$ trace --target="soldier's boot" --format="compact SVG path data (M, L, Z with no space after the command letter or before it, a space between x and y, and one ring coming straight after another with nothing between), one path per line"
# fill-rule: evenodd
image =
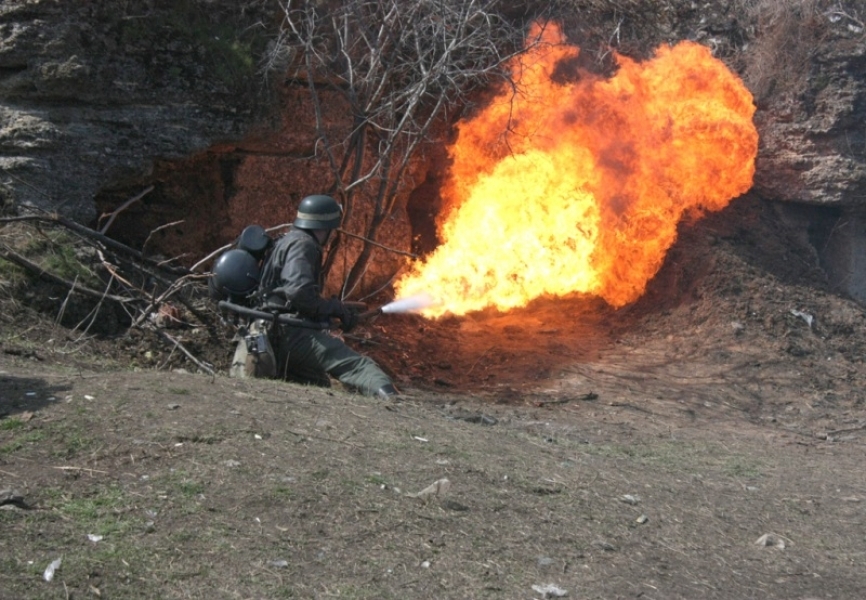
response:
M386 384L379 388L376 393L377 396L386 399L393 398L399 395L398 391L393 384Z

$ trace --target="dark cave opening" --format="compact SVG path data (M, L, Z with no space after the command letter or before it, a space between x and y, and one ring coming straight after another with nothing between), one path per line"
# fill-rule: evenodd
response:
M777 203L776 208L779 215L786 224L802 234L814 250L820 267L827 276L828 282L835 291L851 298L861 304L866 304L866 214L846 207L787 203Z

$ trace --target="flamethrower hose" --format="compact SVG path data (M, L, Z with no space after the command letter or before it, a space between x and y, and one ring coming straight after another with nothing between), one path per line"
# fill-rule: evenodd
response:
M330 323L320 323L298 318L287 314L280 314L257 310L242 306L226 301L220 301L218 305L220 309L237 313L255 319L261 319L269 321L275 321L280 324L312 329L326 329L330 328Z
M358 317L361 322L368 320L376 316L383 314L382 308L377 308L375 309L359 313Z

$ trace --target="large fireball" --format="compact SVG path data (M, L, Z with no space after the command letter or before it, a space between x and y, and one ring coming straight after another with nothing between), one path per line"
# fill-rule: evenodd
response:
M529 38L542 41L511 65L513 80L482 113L459 125L459 136L449 151L452 163L443 196L448 207L439 221L440 246L424 260L414 264L396 286L399 297L428 292L438 303L424 315L461 314L493 306L502 311L521 306L540 296L597 295L616 308L639 298L676 238L677 224L685 217L721 209L752 186L758 136L752 121L754 103L744 84L703 46L687 42L659 48L654 58L642 64L619 55L617 75L607 80L585 73L564 84L554 80L555 68L577 57L579 49L565 44L557 26L535 27Z

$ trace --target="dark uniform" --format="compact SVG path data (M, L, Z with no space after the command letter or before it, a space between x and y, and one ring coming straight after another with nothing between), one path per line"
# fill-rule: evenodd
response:
M329 385L329 375L367 395L389 395L394 388L390 379L373 360L356 352L326 331L280 324L275 350L278 377L325 386ZM354 318L339 299L326 299L321 296L321 279L322 247L310 230L293 228L276 242L266 273L272 269L274 284L266 300L266 306L287 306L300 317L315 321L327 321L331 318L341 318L344 327Z

